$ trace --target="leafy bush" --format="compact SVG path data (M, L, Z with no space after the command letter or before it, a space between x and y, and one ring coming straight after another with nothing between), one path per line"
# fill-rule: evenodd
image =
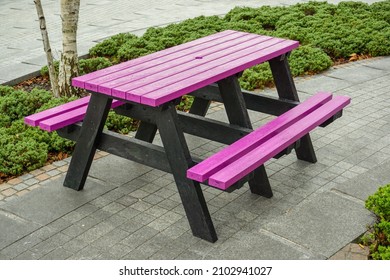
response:
M13 87L0 85L0 97L1 97L11 94L13 91L14 93L14 89Z
M135 35L128 33L121 33L111 37L96 45L89 50L89 54L92 56L97 57L112 57L116 55L120 47L126 42L137 38Z
M45 143L41 143L32 139L27 140L25 139L16 139L12 137L7 138L9 139L3 139L0 144L0 172L5 174L14 175L18 175L25 171L29 171L33 170L42 166L46 163L47 159L47 146ZM5 141L8 143L3 143Z
M390 221L390 185L385 185L387 186L380 187L376 193L372 195L367 199L365 204L367 209L368 209L374 213L382 219Z
M49 108L69 100L68 98L57 99L52 97L52 93L42 90L35 89L30 92L20 90L16 90L10 87L0 87L0 123L0 173L7 175L18 175L26 171L32 170L42 166L46 163L49 152L72 152L74 143L59 137L57 133L49 133L34 127L26 126L23 121L24 116L27 116L45 108Z
M390 260L390 185L386 185L379 188L377 192L376 192L367 199L365 204L366 208L372 212L377 215L378 219L377 223L370 227L369 233L363 237L363 243L370 246L370 254L373 259L382 260Z
M25 116L32 114L44 104L53 98L51 93L45 90L34 89L30 93L25 91L19 90L14 90L13 92L1 97L0 100L0 113L8 116L11 121L17 120L22 118Z
M80 75L82 75L98 70L111 66L113 64L107 59L102 57L99 57L95 58L83 59L79 61L79 67Z
M117 114L113 111L111 110L108 115L105 125L105 128L109 130L123 134L127 134L131 131L132 131L136 130L137 126L137 121L134 120L128 117L122 116Z

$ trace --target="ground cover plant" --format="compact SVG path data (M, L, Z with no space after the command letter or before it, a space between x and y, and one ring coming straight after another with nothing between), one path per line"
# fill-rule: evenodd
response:
M116 64L218 32L229 29L299 40L302 46L293 51L289 60L293 76L319 73L338 63L366 57L390 54L390 0L387 0L369 5L361 2L345 2L335 5L324 2L312 2L285 7L277 7L263 6L258 8L236 7L223 17L211 16L207 17L203 16L163 27L149 28L141 38L131 34L118 34L92 47L89 52L90 59L80 60L80 75ZM48 158L65 156L71 153L74 144L59 137L55 132L50 134L35 128L28 127L23 124L23 117L70 100L64 98L54 99L50 92L40 89L30 90L33 85L28 85L29 92L9 87L0 87L0 179L9 178L44 165ZM266 63L244 71L240 80L241 86L248 90L260 89L273 84L270 66ZM136 128L137 121L110 112L106 125L107 128L121 133L127 133ZM185 96L179 106L180 110L188 110L193 98ZM41 70L43 78L47 76L47 67Z
M377 260L390 260L390 185L386 185L379 188L377 192L376 192L367 199L365 204L366 208L373 212L377 217L377 222L369 228L369 230L367 234L363 236L362 241L364 244L369 246L370 250L370 258Z

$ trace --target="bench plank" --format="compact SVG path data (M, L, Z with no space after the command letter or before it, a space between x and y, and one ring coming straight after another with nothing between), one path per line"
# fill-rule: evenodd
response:
M203 182L209 178L213 174L236 160L255 147L258 146L288 126L297 121L327 102L333 97L330 93L318 93L304 102L290 110L244 137L198 164L187 171L187 177L196 181Z
M25 124L32 126L39 126L40 128L49 132L54 131L69 125L83 120L85 116L90 98L89 96L49 109L29 116L25 118ZM124 102L117 100L113 100L111 108L115 108L124 104Z
M29 125L32 126L38 126L40 122L44 120L55 116L60 115L73 110L80 107L87 105L90 99L90 96L86 96L88 97L81 98L52 108L32 115L25 117L24 122Z
M299 139L313 129L341 110L350 103L350 98L345 96L337 96L325 104L295 123L285 129L270 139L243 156L239 158L231 164L222 169L211 176L208 181L209 185L222 189L226 189L235 182L252 171L258 166L264 164L269 159Z

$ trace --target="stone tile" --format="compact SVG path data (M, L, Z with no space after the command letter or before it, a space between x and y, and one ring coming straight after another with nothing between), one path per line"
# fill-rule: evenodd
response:
M12 188L8 188L10 189L7 189L1 192L2 195L6 197L8 197L14 195L17 191Z
M50 164L51 165L47 165L41 168L43 170L46 172L50 171L56 168L54 165Z
M90 176L97 178L105 182L109 182L110 184L114 184L120 186L151 170L150 168L133 162L128 160L124 159L111 155L99 159L98 161L93 162L89 175Z
M53 177L59 175L61 172L55 169L48 171L46 174L51 177Z
M19 191L19 192L15 194L18 196L22 196L30 192L28 191L30 190L21 190L23 191Z
M10 185L16 185L22 183L22 179L20 178L16 178L9 180L7 183Z
M72 256L72 253L62 247L55 249L48 254L47 254L39 259L43 260L65 260Z
M268 223L265 226L266 229L295 243L298 244L326 257L330 257L342 247L359 236L366 231L366 226L374 221L374 217L362 205L330 192L326 192L321 194L311 196L292 210ZM304 224L305 230L301 230Z
M30 186L24 183L19 183L21 184L18 184L14 186L13 185L13 189L18 190L16 191L21 191L28 188Z
M69 164L65 161L55 161L57 162L53 162L53 165L57 167L59 167Z
M35 177L37 180L41 182L42 181L44 181L50 178L50 176L45 173L41 174Z
M390 175L388 171L390 168L390 161L387 161L366 172L356 176L353 178L339 185L335 188L339 191L347 194L364 201L368 198L368 196L376 192L377 189L381 186L390 183Z
M62 180L57 180L48 185L27 194L19 198L15 201L10 202L0 208L22 217L40 224L45 225L53 221L76 208L90 201L105 192L106 192L109 187L88 179L83 192L77 192L71 189L62 186Z
M0 192L13 187L11 186L13 185L11 185L7 183L2 183L4 184L0 184Z
M31 178L29 179L25 181L24 180L24 184L29 185L27 186L31 186L35 184L39 183L39 180L38 180L34 178Z

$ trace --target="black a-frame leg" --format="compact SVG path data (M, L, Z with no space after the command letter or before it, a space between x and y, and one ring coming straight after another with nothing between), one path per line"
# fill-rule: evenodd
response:
M252 129L252 126L245 103L241 90L237 76L232 76L218 82L218 85L227 114L230 123L233 124ZM254 175L249 181L249 185L252 193L253 193L269 198L273 196L272 190L267 176L266 171L263 164L254 171Z
M217 241L217 236L199 183L189 179L186 176L187 169L193 165L192 159L182 131L178 125L178 120L175 107L173 103L165 105L156 117L156 122L173 175L190 225L193 235L208 241L213 242Z
M269 62L279 97L285 99L295 101L299 101L299 99L295 85L293 80L288 62L288 53L287 55L283 55L270 60ZM296 148L296 152L298 159L313 163L315 163L317 160L309 133L300 139L300 144L299 148Z
M109 111L111 107L112 99L100 94L92 94L83 123L79 138L78 138L64 182L63 186L78 190L82 190L84 186L96 149L99 138L102 131Z

